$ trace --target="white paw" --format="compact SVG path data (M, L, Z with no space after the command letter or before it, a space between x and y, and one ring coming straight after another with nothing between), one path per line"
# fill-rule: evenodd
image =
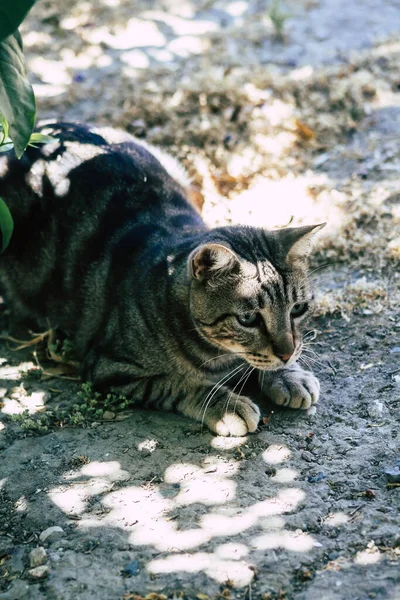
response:
M210 429L219 435L239 437L247 435L247 433L256 431L260 418L260 411L257 405L249 399L245 397L237 397L231 399L230 406L226 412L226 403L222 402L215 406L206 416L205 421Z
M307 409L318 402L320 389L320 385L318 379L310 372L297 367L293 369L283 369L275 373L268 386L264 391L271 400L278 405L299 409Z

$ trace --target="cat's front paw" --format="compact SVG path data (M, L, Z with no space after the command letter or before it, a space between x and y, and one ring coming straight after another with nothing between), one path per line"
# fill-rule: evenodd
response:
M320 389L320 385L318 379L310 372L297 367L284 369L275 372L264 389L265 394L277 405L299 409L306 409L318 402Z
M207 412L204 421L212 431L219 435L239 437L247 435L250 432L254 432L256 429L260 420L260 411L257 405L248 398L240 396L236 396L230 400L229 410L226 410L226 402L222 401Z

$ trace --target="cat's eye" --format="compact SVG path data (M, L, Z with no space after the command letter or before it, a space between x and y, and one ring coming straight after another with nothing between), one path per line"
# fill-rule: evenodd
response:
M256 313L245 313L241 315L237 315L237 319L240 324L245 327L257 327L260 321L259 314L255 312Z
M304 302L305 303L298 303L294 305L291 311L291 317L296 318L297 318L303 315L307 312L308 308L308 303Z

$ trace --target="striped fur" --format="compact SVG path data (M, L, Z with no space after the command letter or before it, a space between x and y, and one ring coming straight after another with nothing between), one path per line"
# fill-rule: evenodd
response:
M17 320L34 320L38 327L58 327L72 339L82 362L82 378L93 381L97 389L117 389L142 406L176 411L205 422L213 431L226 435L243 435L257 428L260 409L240 392L252 369L263 373L263 391L279 404L306 407L318 399L317 382L294 364L301 352L301 327L313 301L306 273L306 260L315 227L275 231L239 226L209 230L185 196L185 176L171 176L164 167L171 168L172 163L126 134L65 123L44 126L42 130L58 139L38 149L29 148L20 162L10 154L0 158L0 194L9 206L16 224L12 242L0 261L0 277ZM286 381L297 380L288 396ZM229 388L231 378L237 383L234 390Z

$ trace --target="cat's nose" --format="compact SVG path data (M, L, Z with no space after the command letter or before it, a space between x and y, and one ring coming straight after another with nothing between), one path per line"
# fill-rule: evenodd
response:
M295 346L293 338L289 335L281 335L276 341L273 345L273 351L276 357L280 358L285 364L289 361L293 354L295 350Z
M291 353L282 354L276 353L276 356L281 359L284 363L287 363L291 357L293 353L293 352Z

